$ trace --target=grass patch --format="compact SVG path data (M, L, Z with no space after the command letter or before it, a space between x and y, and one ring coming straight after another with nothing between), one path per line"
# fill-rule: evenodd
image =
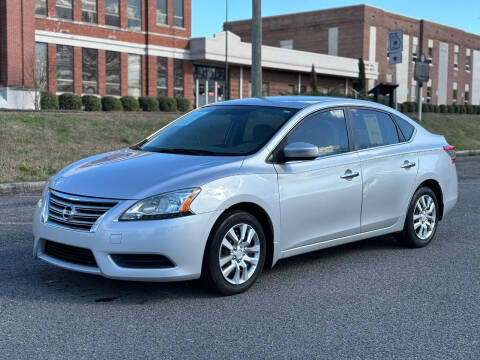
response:
M147 136L176 118L178 115L142 112L130 113L117 112L111 113L42 113L0 112L0 183L45 180L72 162L96 154L120 149L138 142ZM433 133L445 135L448 142L460 150L480 149L480 115L425 113L422 125ZM415 120L417 114L409 114Z
M437 134L444 135L447 140L450 144L455 146L457 150L473 150L480 149L480 115L460 114L456 114L424 113L422 116L422 121L420 124L431 132ZM417 121L417 114L406 114Z
M0 112L0 183L23 181L33 181L46 180L67 165L80 159L96 154L123 148L138 142L180 115L153 113L82 113L32 113Z

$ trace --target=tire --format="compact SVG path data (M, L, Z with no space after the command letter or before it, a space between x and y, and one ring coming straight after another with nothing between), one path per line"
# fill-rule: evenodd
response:
M437 198L434 192L429 187L421 187L414 193L407 212L404 228L402 232L395 235L402 245L412 248L419 248L427 246L432 241L435 236L439 221L439 212L440 210ZM433 208L430 206L433 202Z
M204 285L210 289L223 295L234 295L245 291L251 287L262 271L266 256L266 240L262 226L254 216L244 211L229 211L219 219L213 229L205 250L202 278ZM235 241L235 236L240 242Z

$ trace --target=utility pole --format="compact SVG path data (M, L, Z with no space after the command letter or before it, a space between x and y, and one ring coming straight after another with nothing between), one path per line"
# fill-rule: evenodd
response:
M420 58L423 63L424 59L422 58L423 54L423 39L424 25L424 21L423 18L420 22L419 44L419 50L417 50L417 56L420 57ZM422 89L423 84L422 82L418 82L418 98L417 96L418 102L418 121L421 122L422 120L422 103L423 87Z
M252 0L252 60L251 75L252 93L252 97L261 97L262 83L261 49L262 43L262 29L261 6L261 0Z
M226 0L226 10L225 31L225 89L224 94L225 100L229 100L229 74L228 53L228 0Z

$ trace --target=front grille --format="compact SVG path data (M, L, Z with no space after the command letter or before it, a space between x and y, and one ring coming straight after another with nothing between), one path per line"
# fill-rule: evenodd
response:
M44 253L54 258L77 264L82 265L93 267L97 267L97 263L91 250L63 244L50 241L46 239L45 244Z
M98 219L114 206L118 203L115 201L103 199L89 198L78 196L71 196L54 191L50 191L49 196L48 222L53 224L72 229L86 231L91 231L93 226Z

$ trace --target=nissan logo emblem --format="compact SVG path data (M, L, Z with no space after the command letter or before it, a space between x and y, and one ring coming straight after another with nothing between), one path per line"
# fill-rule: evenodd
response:
M62 215L65 220L69 221L74 217L75 213L75 208L72 206L66 206L63 211Z

